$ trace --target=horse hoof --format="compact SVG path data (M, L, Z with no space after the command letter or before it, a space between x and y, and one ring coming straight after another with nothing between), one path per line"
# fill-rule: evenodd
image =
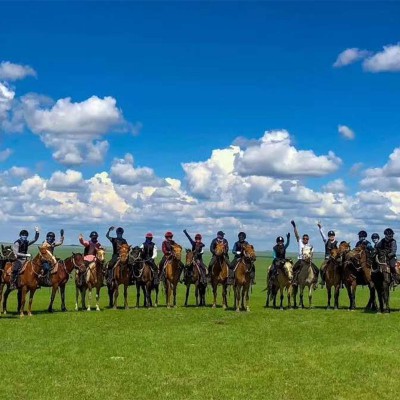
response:
M155 303L153 307L155 308L159 307L158 306L157 302L156 305Z
M249 312L250 312L250 307L246 307L246 311Z
M32 317L33 314L29 312L28 315L30 317Z
M100 311L100 308L98 307L96 307L96 311Z
M91 311L91 308L89 307L88 306L87 311Z
M227 308L227 306L225 305L223 305L223 309L226 310Z
M116 310L117 310L117 307L116 306L112 306L114 307L111 309Z
M327 306L326 309L327 310L331 310L331 307Z
M125 306L124 309L127 310L130 308L127 306Z
M240 313L238 312L240 312L240 309L238 308L236 308L236 312Z
M79 311L79 308L77 307L75 307L75 311Z
M24 318L24 313L21 313L20 316L20 318Z
M283 311L285 309L282 307L280 307L280 310Z
M53 309L51 308L49 308L48 311L49 313L53 313Z
M63 307L61 311L63 312L67 312L67 310L64 306L64 309Z
M177 308L177 305L174 305L173 308Z
M213 304L212 307L213 308L215 309L216 308L216 304Z

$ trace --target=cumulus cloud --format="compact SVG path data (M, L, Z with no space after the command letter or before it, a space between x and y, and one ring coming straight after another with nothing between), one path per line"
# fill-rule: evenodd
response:
M393 152L389 155L389 161L381 168L370 168L365 171L365 177L361 181L361 186L365 188L369 188L383 190L400 190L400 148L395 148Z
M235 162L235 166L239 174L246 175L255 175L290 178L320 177L334 172L338 169L342 162L333 152L329 152L328 155L317 156L312 150L297 150L292 144L288 131L266 131L264 136L258 140L257 144L253 144L238 153Z
M47 183L47 189L57 191L78 191L84 188L85 183L81 172L69 169L64 172L60 171L55 171L51 176Z
M342 137L348 140L352 140L355 138L355 134L354 131L347 126L345 125L338 125L338 131Z
M15 98L15 92L8 86L7 85L0 82L0 127L1 127L4 121L8 118L8 114L12 107L14 96Z
M339 178L329 182L321 188L324 192L335 193L345 193L347 189L343 179Z
M372 72L396 72L400 71L400 44L384 46L383 51L375 53L375 54L368 58L363 62L363 67L365 71Z
M12 150L8 148L7 149L0 151L0 162L3 162L9 158L12 153Z
M8 81L14 81L23 79L28 76L37 76L36 71L31 67L27 65L23 65L12 63L8 61L4 61L0 63L0 79Z
M366 50L362 50L358 48L348 48L339 54L334 64L332 65L336 68L338 68L349 65L358 61L366 57L370 54L370 52Z
M53 158L62 164L70 166L81 165L87 163L101 163L109 147L108 141L100 139L113 131L129 129L129 125L124 119L121 111L116 105L116 100L111 97L100 98L95 95L81 102L74 102L69 98L60 99L50 106L47 99L34 95L29 95L22 98L24 118L29 129L40 137L45 146L53 150Z

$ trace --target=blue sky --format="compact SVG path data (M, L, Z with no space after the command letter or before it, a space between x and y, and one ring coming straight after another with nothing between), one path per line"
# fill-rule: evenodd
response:
M19 100L28 93L47 96L54 101L71 97L71 103L79 104L94 96L111 96L122 114L118 123L105 121L87 141L108 141L108 148L94 161L83 159L72 164L53 156L61 143L47 144L61 132L46 128L36 119L32 120L34 110L24 111L19 130L1 127L0 151L9 148L12 152L1 164L4 182L19 191L23 181L37 174L44 186L56 171L71 169L88 181L101 172L111 173L109 168L129 152L140 175L149 178L140 168L150 169L161 187L167 186L165 178L180 180L178 204L186 196L205 212L192 227L212 236L208 216L231 229L248 228L261 243L260 235L267 235L265 242L273 240L275 234L288 229L288 210L308 228L316 215L308 215L303 208L321 209L320 217L347 237L354 234L353 230L367 226L378 230L389 223L396 227L400 204L388 204L398 190L397 155L394 168L384 169L399 142L400 115L399 111L400 67L396 69L397 54L379 60L378 70L371 72L362 63L384 51L384 46L397 45L400 40L400 3L288 2L277 3L269 2L149 2L15 3L2 3L0 9L3 18L0 30L0 60L31 67L37 74L24 79L3 81L15 93L12 108L7 110L8 121L24 103ZM239 201L244 209L246 201L254 205L253 210L242 210L236 221L227 221L224 213L209 213L217 201L194 186L193 179L204 179L203 163L209 160L213 149L227 149L239 137L259 140L267 130L289 132L291 145L298 151L309 150L316 157L333 153L342 161L323 173L302 174L300 178L286 169L283 177L312 192L320 199L305 206L302 199L285 205L280 215L269 215L280 206L253 204L248 194ZM120 219L134 225L137 217L140 221L138 228L162 231L149 215L138 217L142 208L154 207L153 214L158 212L160 205L139 194L136 181L134 185L114 173L117 192L130 190L126 203L135 208L134 216L119 212ZM322 187L340 178L346 187L342 202L361 209L368 206L356 193L379 191L380 200L374 200L369 214L355 217L358 211L344 207L342 217L327 211L329 201ZM51 215L30 213L22 198L16 201L2 223L15 225L16 232L24 215L31 225L38 223L45 229L55 223ZM82 204L83 216L71 224L70 231L102 229L116 217L113 213L103 218L84 219L87 214ZM193 223L189 206L187 212L169 210L166 216L160 216L160 224L181 230L179 223ZM338 68L332 67L340 53L351 48L369 51L366 57ZM279 167L264 166L257 169L257 176L283 180ZM50 194L55 219L68 218L62 204ZM74 188L75 198L91 209L93 196ZM61 140L65 143L82 134L63 127ZM345 139L338 131L338 125L344 125L356 133L352 140ZM272 228L266 233L251 222L261 216ZM24 176L5 172L16 166L28 168L31 172ZM218 191L226 198L234 195L233 187L224 187ZM54 103L41 101L37 109L52 110ZM381 185L387 176L394 181L394 185ZM371 168L378 168L379 179L371 176ZM227 205L224 209L232 215L239 211ZM139 238L143 232L132 228L131 234ZM186 163L195 163L189 172L181 165ZM176 204L177 199L164 193L166 199ZM357 173L350 173L350 168L360 163ZM214 173L213 166L208 165L208 175ZM133 206L128 199L138 200ZM217 174L220 180L230 180Z

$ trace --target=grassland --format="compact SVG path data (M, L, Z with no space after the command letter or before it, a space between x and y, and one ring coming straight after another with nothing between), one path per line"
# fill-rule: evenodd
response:
M69 283L67 294L68 313L57 312L51 315L46 312L50 294L49 289L42 289L34 296L34 317L19 319L15 313L0 317L1 353L2 378L0 382L0 395L2 399L268 399L366 399L391 399L396 397L400 387L398 375L400 307L400 297L396 291L392 295L391 303L395 311L389 315L365 313L362 308L352 312L347 312L348 298L342 290L340 302L344 309L326 312L326 291L319 289L314 293L314 310L281 310L265 309L265 270L271 259L259 257L257 263L257 283L251 295L251 313L237 313L231 310L205 308L183 307L183 286L179 291L178 298L179 308L165 309L165 297L161 294L161 306L156 309L133 309L136 291L132 286L129 296L130 310L107 310L106 290L102 291L101 312L74 311L74 285ZM357 296L358 307L366 304L368 292L360 287ZM9 310L16 310L15 293L10 298ZM55 306L58 311L61 303L58 298ZM233 304L233 292L228 301ZM192 292L191 305L195 301ZM206 298L211 301L210 291Z

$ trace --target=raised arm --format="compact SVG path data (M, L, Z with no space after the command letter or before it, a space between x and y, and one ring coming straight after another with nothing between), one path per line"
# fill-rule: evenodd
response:
M287 239L287 241L285 245L285 250L289 247L290 243L290 233L287 233L286 237Z
M114 230L114 226L111 226L108 230L106 234L106 238L110 241L112 242L112 237L110 236L110 232Z
M62 228L60 231L60 241L55 243L54 246L55 247L62 245L64 241L64 231Z
M293 227L295 236L297 242L299 242L300 238L296 225L293 219L291 222L291 223Z
M319 231L324 242L325 244L327 240L327 239L323 231L322 227L320 223L317 224L317 225L319 229Z
M186 229L182 231L184 232L184 233L190 242L192 246L193 245L195 244L195 243L188 233L187 233Z
M28 243L28 247L29 246L35 243L39 238L39 231L38 227L35 227L35 236L33 240Z

